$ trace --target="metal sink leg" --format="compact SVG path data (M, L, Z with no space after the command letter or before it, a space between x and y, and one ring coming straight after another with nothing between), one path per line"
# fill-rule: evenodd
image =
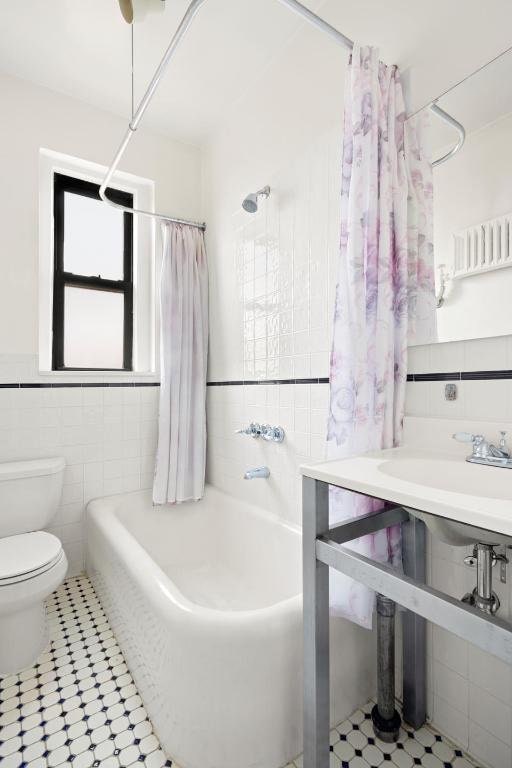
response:
M400 715L395 708L395 616L396 606L394 601L381 594L377 594L377 702L371 713L375 735L384 742L391 743L398 740L401 721Z

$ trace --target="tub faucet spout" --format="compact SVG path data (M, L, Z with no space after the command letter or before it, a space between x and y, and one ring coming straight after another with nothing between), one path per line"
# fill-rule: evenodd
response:
M270 470L265 465L261 467L255 468L247 470L244 474L244 479L249 480L257 478L268 478L270 475Z

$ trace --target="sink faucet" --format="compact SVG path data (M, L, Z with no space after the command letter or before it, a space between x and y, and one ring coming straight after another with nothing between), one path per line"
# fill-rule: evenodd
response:
M474 434L466 432L460 432L453 434L453 438L458 441L472 443L473 447L472 454L466 458L468 462L500 467L512 468L512 458L507 444L505 431L500 431L501 438L498 445L496 445L487 440L482 434Z
M249 480L259 478L269 478L270 474L270 470L265 466L260 467L247 470L244 474L244 479Z

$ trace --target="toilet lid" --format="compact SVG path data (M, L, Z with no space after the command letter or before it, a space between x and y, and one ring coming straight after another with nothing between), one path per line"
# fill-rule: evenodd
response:
M52 534L42 531L37 531L0 538L0 583L15 580L19 577L46 571L61 557L62 547L60 540Z

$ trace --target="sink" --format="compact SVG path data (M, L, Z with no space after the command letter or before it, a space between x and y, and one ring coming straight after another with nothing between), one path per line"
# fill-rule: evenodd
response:
M401 458L384 461L379 465L379 471L386 475L400 480L454 493L469 494L482 500L482 507L488 499L506 500L512 502L512 477L506 469L470 464L457 458L445 457L441 459L427 458L423 456L416 458ZM425 522L433 536L453 546L467 546L479 542L494 545L512 545L512 538L490 531L406 507L410 514Z
M401 480L451 492L467 494L485 499L496 499L512 501L512 474L508 474L510 470L488 466L471 464L458 458L446 457L439 459L422 456L417 458L405 458L393 459L382 462L379 469L383 473Z
M424 521L434 536L453 546L465 546L477 543L512 546L512 469L468 463L460 449L442 451L406 446L372 451L354 456L301 467L301 473L307 477L404 507L414 516Z

